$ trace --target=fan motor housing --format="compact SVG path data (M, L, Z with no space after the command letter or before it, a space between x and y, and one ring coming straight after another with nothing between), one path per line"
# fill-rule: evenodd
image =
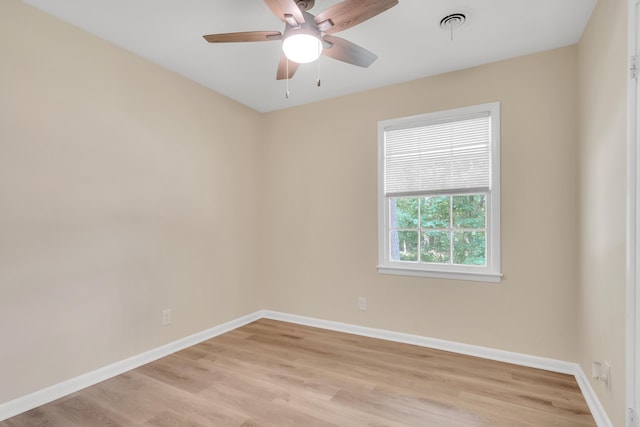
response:
M282 39L284 39L295 34L309 34L321 39L321 33L316 24L313 15L303 10L302 13L306 22L296 26L292 26L287 21Z

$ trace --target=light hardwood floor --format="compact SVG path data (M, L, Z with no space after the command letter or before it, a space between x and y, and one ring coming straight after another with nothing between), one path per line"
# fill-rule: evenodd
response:
M510 426L565 427L596 426L575 380L572 376L528 368L419 347L269 320L262 319L255 322L0 423L0 427L181 426L297 426L466 426Z

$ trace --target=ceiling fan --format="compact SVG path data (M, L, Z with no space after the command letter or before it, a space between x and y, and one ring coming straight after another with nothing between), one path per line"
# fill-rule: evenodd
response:
M331 34L345 30L361 23L377 15L398 4L398 0L345 0L332 6L315 16L307 12L314 6L315 0L264 0L267 5L278 18L285 23L284 31L256 31L203 35L204 39L211 43L272 41L283 40L283 53L280 59L276 76L277 80L288 79L294 75L300 64L314 61L322 54L331 58L362 67L368 67L378 58L375 54L349 41Z

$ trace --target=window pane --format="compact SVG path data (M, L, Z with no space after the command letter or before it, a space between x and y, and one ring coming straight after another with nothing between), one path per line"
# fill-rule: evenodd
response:
M456 231L454 234L454 264L471 265L486 265L486 236L484 231Z
M418 231L390 231L390 256L393 261L418 261Z
M422 262L438 263L443 263L450 264L450 233L447 231L427 231L422 232L421 259Z
M485 194L475 194L469 195L453 196L453 224L455 228L472 228L483 229L486 227L485 198Z
M391 198L390 202L390 228L409 228L418 229L418 198Z
M435 229L445 229L449 228L450 220L450 196L439 196L437 197L431 197L421 198L421 227Z

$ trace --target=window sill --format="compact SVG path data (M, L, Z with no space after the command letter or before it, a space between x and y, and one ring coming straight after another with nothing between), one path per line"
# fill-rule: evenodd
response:
M378 273L385 274L435 278L445 279L473 281L495 283L501 283L502 279L502 273L489 273L467 272L437 271L432 270L412 269L403 267L377 266Z

